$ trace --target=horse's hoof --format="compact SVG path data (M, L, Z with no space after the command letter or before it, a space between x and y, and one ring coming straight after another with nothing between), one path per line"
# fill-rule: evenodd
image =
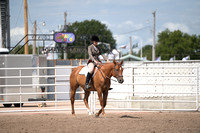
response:
M76 117L76 115L74 114L72 114L72 117Z
M88 115L92 115L92 114L89 109L87 109Z
M88 115L92 115L92 113L90 112L88 112Z
M101 115L105 118L106 116L105 112L104 114Z
M99 117L98 113L96 113L95 116L97 119Z

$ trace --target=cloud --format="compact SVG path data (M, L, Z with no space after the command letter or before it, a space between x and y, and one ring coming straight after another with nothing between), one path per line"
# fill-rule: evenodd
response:
M169 23L166 23L165 22L164 27L169 29L171 31L177 30L181 30L183 32L188 33L190 31L188 27L189 26L187 26L184 24L177 23L167 22Z
M120 46L122 46L127 45L126 49L120 49L122 52L123 53L129 52L128 51L130 42L129 38L131 35L132 39L132 45L138 43L138 47L133 49L135 51L133 52L138 52L140 49L142 43L143 47L147 44L152 44L152 34L149 34L149 28L145 28L148 26L145 26L141 23L136 23L130 20L125 20L127 21L123 21L120 23L111 23L107 21L101 21L102 23L107 25L109 29L111 29L112 32L116 34L114 34L114 39L116 40L116 44L117 44L116 48L119 49ZM144 30L146 31L145 33L143 32Z
M100 22L104 24L110 29L112 29L114 26L114 24L112 24L107 21L102 21Z
M25 30L24 27L18 27L11 29L11 37L24 35Z
M130 20L129 20L122 22L122 23L117 25L117 28L121 28L121 31L127 32L139 29L143 27L143 24L137 24Z
M128 37L125 35L114 35L114 37L116 40L116 42L119 46L122 45L128 44Z
M115 40L116 38L117 48L123 45L128 45L127 49L128 48L129 48L130 41L130 36L126 35L114 35ZM132 38L132 45L138 43L139 43L143 40L138 36L135 35L131 36Z
M12 29L11 30L11 38L10 36L11 40L11 46L13 46L17 44L24 36L25 32L24 27L17 27Z
M101 21L101 23L105 24L108 28L109 29L114 33L116 34L114 35L123 35L128 36L129 34L129 36L133 34L135 32L137 32L143 29L144 27L144 25L142 24L137 24L130 20L124 21L120 23L111 23L107 21L103 20L105 21Z
M153 41L153 38L149 38L144 42L143 43L143 44L152 45Z

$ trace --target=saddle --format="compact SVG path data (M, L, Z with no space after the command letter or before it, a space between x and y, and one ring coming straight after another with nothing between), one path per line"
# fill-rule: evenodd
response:
M85 75L85 77L87 77L88 69L88 67L86 66L84 67L83 67L79 73L79 75ZM94 71L92 77L93 78L94 77L96 73L98 68L96 67L95 66Z
M88 69L88 67L86 66L84 67L83 67L79 73L79 75L85 75L85 77L87 77ZM95 69L91 79L94 77L97 71L98 67L94 66L96 67L93 69ZM112 90L114 88L109 88L109 90Z

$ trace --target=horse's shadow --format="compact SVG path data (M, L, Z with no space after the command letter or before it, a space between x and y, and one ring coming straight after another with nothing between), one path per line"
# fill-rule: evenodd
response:
M138 119L142 119L142 117L136 117L128 115L123 115L118 118L125 118ZM107 118L116 118L114 116L110 116L98 117L95 116L94 118L102 119ZM93 118L93 116L90 117Z
M124 116L120 116L120 118L132 118L137 119L141 119L143 117L136 117L128 115L122 115Z

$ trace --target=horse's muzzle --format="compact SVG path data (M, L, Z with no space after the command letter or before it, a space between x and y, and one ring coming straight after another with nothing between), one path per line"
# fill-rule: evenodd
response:
M118 77L117 79L118 83L121 83L121 85L124 81L123 77Z

